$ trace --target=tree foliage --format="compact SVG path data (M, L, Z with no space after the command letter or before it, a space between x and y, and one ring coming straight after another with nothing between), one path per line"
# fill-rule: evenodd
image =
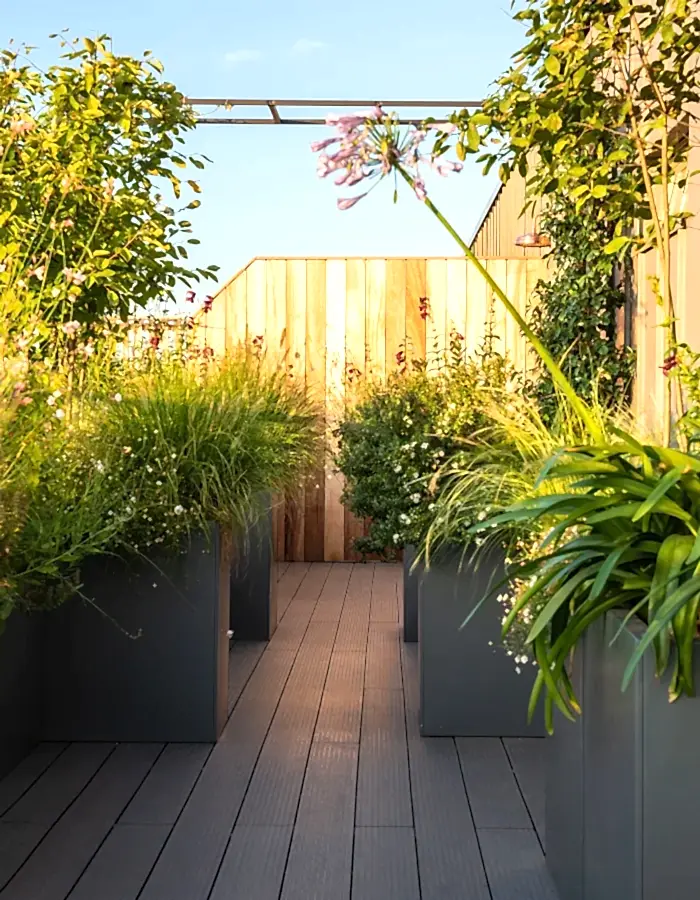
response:
M161 77L162 67L147 51L141 59L113 54L107 36L61 43L63 52L59 63L42 71L33 65L28 50L12 48L0 52L0 288L8 306L14 295L29 290L43 294L44 314L63 320L91 321L108 312L125 317L132 306L145 307L151 300L173 297L176 285L214 276L215 267L193 270L187 262L187 245L195 243L186 215L165 203L164 188L187 210L199 206L199 200L181 201L184 180L188 191L200 194L199 184L186 173L189 165L202 169L203 161L184 152L184 134L196 124L193 112L177 89Z
M614 283L615 260L603 251L610 238L611 227L599 219L596 210L590 204L578 211L574 203L565 199L556 199L551 202L542 218L542 226L553 241L551 260L554 264L552 277L537 284L534 303L530 312L530 322L541 341L562 364L562 369L579 396L589 401L593 400L605 407L618 407L629 395L633 373L634 355L632 349L616 344L617 316L625 301L624 289ZM556 390L547 370L539 363L537 379L531 387L546 421L552 422L559 406Z

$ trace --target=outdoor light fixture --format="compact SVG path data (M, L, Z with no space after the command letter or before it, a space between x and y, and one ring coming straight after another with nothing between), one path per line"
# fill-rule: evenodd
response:
M528 249L533 249L546 248L551 246L551 240L548 235L535 231L518 236L515 241L516 246Z

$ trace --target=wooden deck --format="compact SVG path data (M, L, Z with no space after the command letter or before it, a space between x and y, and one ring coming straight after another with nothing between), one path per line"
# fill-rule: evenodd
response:
M327 900L557 900L544 868L541 740L421 739L418 733L418 679L416 646L401 646L399 627L400 568L394 565L283 563L279 587L281 623L270 645L237 644L231 649L229 721L219 745L86 744L42 745L0 784L0 898L6 900Z

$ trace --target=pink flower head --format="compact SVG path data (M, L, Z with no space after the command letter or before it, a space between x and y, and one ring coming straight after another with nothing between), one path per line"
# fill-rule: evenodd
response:
M420 176L416 175L414 179L414 191L416 196L420 201L424 201L427 197L427 193L424 181Z
M73 321L65 323L61 326L63 332L70 337L74 336L80 328L80 323L76 321Z
M315 141L310 145L312 152L319 152L325 149L338 141L340 138L336 136L319 141Z
M185 301L188 302L193 303L195 299L196 295L195 291L191 290L188 290L185 295Z
M208 312L212 309L213 303L213 296L207 295L204 300L203 307L204 312Z
M46 270L46 266L44 264L37 266L31 273L30 271L30 276L34 277L41 281L44 279L45 274Z
M74 221L70 218L66 218L61 222L61 226L66 229L69 229L74 227Z
M337 208L343 211L347 210L353 207L360 200L366 196L368 192L364 193L351 198L339 198L337 201Z

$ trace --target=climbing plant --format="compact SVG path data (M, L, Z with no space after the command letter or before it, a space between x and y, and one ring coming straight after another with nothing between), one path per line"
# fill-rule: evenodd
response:
M625 300L623 287L615 284L615 259L603 251L611 236L612 226L599 219L595 208L590 204L577 211L575 202L564 198L551 201L542 217L542 227L552 239L553 246L550 256L553 266L553 277L538 283L530 315L530 321L535 332L554 357L561 360L562 369L579 396L608 407L617 406L628 398L633 372L634 354L632 349L616 344L617 318ZM551 422L560 406L552 378L541 362L529 388L538 401L544 421Z

